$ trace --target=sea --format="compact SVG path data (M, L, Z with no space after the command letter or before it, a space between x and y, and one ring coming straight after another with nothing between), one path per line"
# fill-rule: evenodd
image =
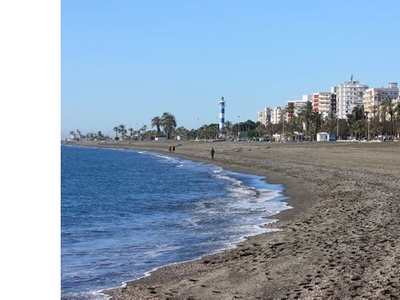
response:
M212 164L196 162L157 152L61 145L61 300L104 300L109 298L100 291L123 286L128 282L148 275L158 268L163 266L197 259L205 255L219 252L233 247L247 237L271 231L261 226L276 220L265 218L292 207L285 204L284 186L277 184L269 184L263 177L233 172Z

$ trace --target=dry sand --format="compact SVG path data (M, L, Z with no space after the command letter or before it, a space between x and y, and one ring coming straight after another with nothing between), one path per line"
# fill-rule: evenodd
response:
M173 155L198 161L205 161L239 172L265 175L268 182L285 184L285 194L291 196L287 203L294 208L274 216L278 221L268 226L281 229L280 231L251 237L235 248L191 262L164 267L153 272L151 276L130 282L123 288L104 291L115 299L256 299L400 299L400 143L395 142L385 143L284 143L207 142L173 141L176 149ZM134 149L168 152L168 142L136 142L102 143L97 146L124 147ZM211 161L208 154L212 146L215 150L215 159Z

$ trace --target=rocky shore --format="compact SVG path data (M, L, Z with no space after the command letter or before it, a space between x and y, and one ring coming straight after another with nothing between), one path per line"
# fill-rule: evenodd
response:
M123 288L103 291L115 300L136 299L355 299L400 299L400 143L395 142L383 143L283 143L207 142L174 141L175 152L169 154L188 159L215 164L234 171L264 175L268 182L284 184L286 195L291 196L287 203L294 208L272 217L278 221L268 226L280 229L279 231L251 237L232 249L194 261L160 268L149 276L129 283ZM110 147L121 147L133 149L168 152L168 142L136 142L98 143L90 142L89 146ZM215 158L211 162L209 151L212 146L215 150Z

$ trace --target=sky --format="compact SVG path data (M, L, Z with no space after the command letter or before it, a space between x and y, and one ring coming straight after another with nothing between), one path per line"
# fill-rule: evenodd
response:
M70 0L61 2L61 114L62 138L78 129L84 134L92 132L114 135L113 128L121 124L137 129L145 125L151 130L151 119L168 112L175 116L179 128L195 129L202 125L219 122L219 101L223 96L226 102L225 119L234 123L248 120L257 121L257 112L267 107L285 106L288 100L300 100L302 95L328 91L334 86L350 81L351 75L357 80L372 87L386 86L390 82L400 82L399 54L400 50L400 1L380 0L349 1L291 0L250 1L226 0L180 1L143 0L129 1Z

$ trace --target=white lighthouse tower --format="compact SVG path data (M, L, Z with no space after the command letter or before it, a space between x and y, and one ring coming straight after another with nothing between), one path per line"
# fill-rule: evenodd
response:
M224 126L225 118L224 113L225 115L225 102L224 97L221 97L221 100L219 102L220 111L219 116L220 121L219 126L219 130L222 131L224 130Z

